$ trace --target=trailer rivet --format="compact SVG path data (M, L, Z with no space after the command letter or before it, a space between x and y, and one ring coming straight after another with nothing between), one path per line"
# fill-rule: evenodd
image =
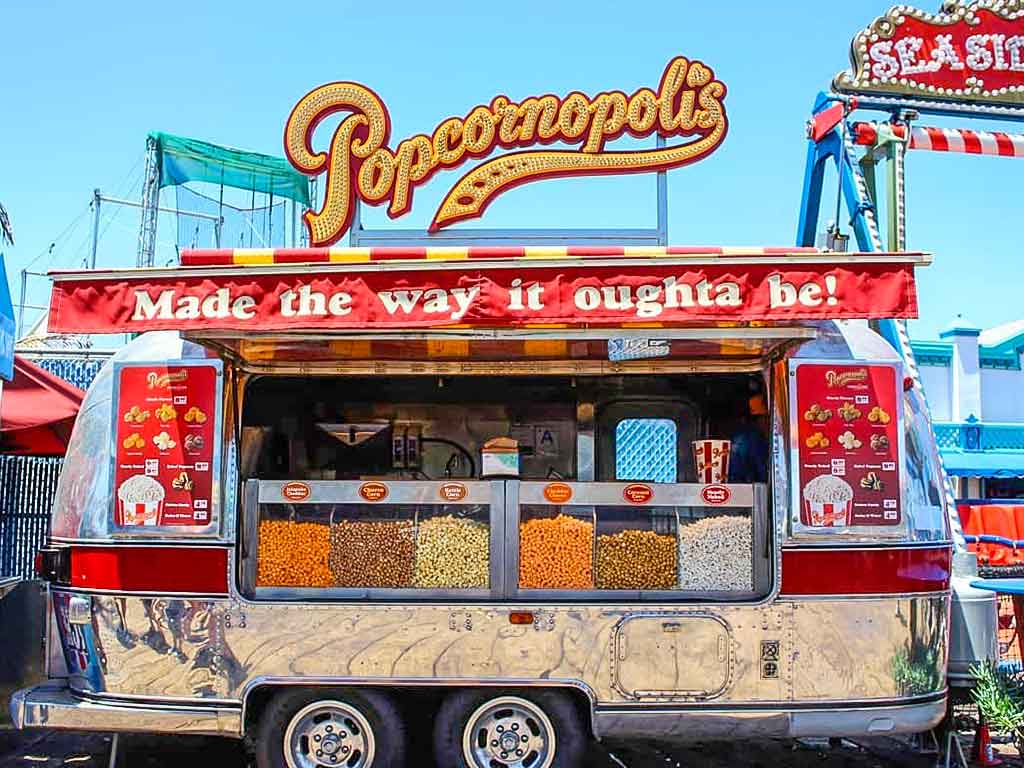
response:
M313 738L315 742L319 742L321 741L321 737L319 734L315 734Z
M498 725L496 729L498 733L502 733L504 732L504 728L502 725Z
M327 731L325 732L331 733L333 730L333 726L329 725L327 725L325 729Z
M526 743L528 741L528 737L526 735L522 735L521 737L521 741L524 743Z
M497 747L498 745L498 741L496 740L492 740L491 745L493 747Z
M517 731L519 727L518 723L514 723L510 726L513 731Z
M519 757L521 757L523 755L523 751L521 749L517 749L516 751L516 755Z

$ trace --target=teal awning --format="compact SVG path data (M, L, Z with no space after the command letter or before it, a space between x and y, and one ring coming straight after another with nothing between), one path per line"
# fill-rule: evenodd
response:
M10 381L13 377L13 364L15 337L15 321L13 307L2 253L0 253L0 379Z
M149 138L156 142L158 166L160 170L160 187L174 186L192 181L203 182L267 194L275 197L291 199L305 206L310 207L309 180L297 171L283 158L236 149L161 132L149 133Z
M996 450L975 451L941 450L943 463L948 474L956 476L1003 477L1013 477L1024 476L1024 451L1006 450L1002 451Z

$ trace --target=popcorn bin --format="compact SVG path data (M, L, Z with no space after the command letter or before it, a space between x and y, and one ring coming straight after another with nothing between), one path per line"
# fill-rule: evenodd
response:
M843 527L848 526L854 490L842 478L830 475L821 475L809 481L803 489L804 513L804 523L813 527Z
M731 443L727 440L699 440L692 443L693 448L697 482L706 484L726 482L728 477L728 468Z
M165 494L163 487L153 478L143 475L134 475L126 480L118 489L118 524L124 526L156 526L162 523Z

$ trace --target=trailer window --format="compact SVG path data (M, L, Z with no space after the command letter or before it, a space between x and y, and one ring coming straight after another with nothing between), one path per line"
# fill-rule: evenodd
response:
M676 482L678 461L677 439L677 426L674 420L662 418L626 418L617 423L615 433L615 463L616 479L669 483Z
M254 586L258 591L284 588L333 589L340 595L367 595L383 589L390 593L450 590L487 591L491 586L492 521L499 512L491 505L489 483L345 483L341 482L283 483L253 481L246 492L258 507L258 520L252 533L257 542ZM446 496L454 503L443 503Z
M701 486L689 485L660 486L656 490L640 484L604 483L574 484L569 491L556 491L573 500L565 504L536 503L541 495L551 495L550 489L524 483L518 531L518 588L520 596L549 596L552 591L564 597L589 593L616 599L669 598L683 594L727 597L765 592L769 569L766 561L768 528L766 509L767 492L765 486L719 486L723 507L705 505L699 495ZM666 500L678 499L682 503L647 506L642 495L656 492ZM612 502L632 494L637 504Z

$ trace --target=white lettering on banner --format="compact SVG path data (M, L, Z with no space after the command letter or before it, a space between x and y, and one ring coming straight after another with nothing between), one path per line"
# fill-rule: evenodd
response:
M155 303L146 291L138 290L134 292L135 298L135 309L131 319L140 321L158 319L171 319L173 315L171 309L171 303L173 296L173 290L161 291Z
M146 290L134 290L135 304L131 319L135 321L160 320L193 320L201 317L211 319L224 319L231 316L241 320L254 319L256 302L251 296L242 295L232 300L228 288L221 288L214 293L201 298L196 296L186 295L174 298L174 290L169 289L160 292L155 301Z
M803 284L798 288L792 283L784 280L778 275L773 275L768 278L770 308L794 306L798 304L809 307L816 307L822 304L822 294L826 293L825 303L831 306L838 304L838 300L835 296L836 284L836 277L829 275L824 278L825 288L811 280Z
M456 309L450 312L450 319L457 320L462 318L479 295L481 289L478 285L470 288L455 288L448 290L443 289L379 291L377 294L388 313L394 316L400 308L407 315L411 314L423 299L423 312L428 313L448 312L451 308L448 295L455 301Z
M377 294L384 305L389 314L394 315L400 308L407 315L412 313L424 291L416 290L401 290L399 291L381 291Z
M919 37L906 37L895 41L877 41L868 48L872 75L884 81L943 70L984 72L990 70L1024 72L1024 35L978 34L968 36L963 43L963 50L959 50L951 34L936 34L926 47L924 39ZM927 57L920 56L922 49L930 51Z
M634 290L629 286L582 286L574 292L574 305L581 310L587 312L601 309L605 310L622 311L635 308L636 317L651 318L661 315L664 309L677 309L681 307L709 306L740 307L742 303L739 284L726 280L715 285L703 279L694 286L669 276L659 284L645 284L636 288L634 305ZM662 303L662 290L665 297Z
M691 313L727 316L729 312L713 311L729 309L741 312L749 302L752 309L838 307L837 276L828 274L815 277L804 272L795 281L784 271L761 278L749 288L735 280L670 275L641 284L600 283L591 277L584 278L588 284L559 288L556 282L545 283L514 278L507 283L496 283L474 277L474 284L464 287L428 287L381 290L353 293L342 290L316 291L311 284L277 289L263 298L245 293L233 294L230 287L219 287L211 292L183 294L181 288L159 290L135 289L130 294L134 299L130 320L134 322L232 320L258 323L279 318L298 319L340 317L358 314L366 324L381 315L442 323L464 320L484 297L487 316L517 314L528 323L533 315L542 323L546 316L545 291L551 286L557 302L569 303L554 309L551 315L561 322L575 312L582 316L650 320L669 313L681 318Z

